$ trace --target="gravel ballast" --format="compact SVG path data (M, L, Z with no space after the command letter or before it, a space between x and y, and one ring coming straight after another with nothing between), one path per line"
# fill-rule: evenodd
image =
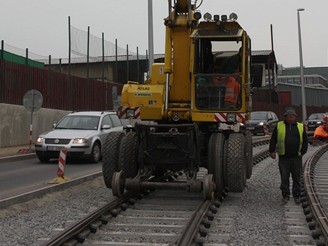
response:
M53 229L62 228L66 227L68 222L76 220L77 216L79 215L83 216L83 213L88 213L90 208L92 208L100 206L102 202L107 202L113 198L110 190L106 188L103 182L103 178L99 177L93 181L89 181L81 185L73 187L61 192L57 192L49 194L39 199L34 199L31 201L25 203L14 205L7 209L0 210L0 245L5 246L12 246L29 245L27 246L40 245L37 239L47 238L53 235Z
M89 212L89 210L113 199L111 192L105 185L101 176L93 181L89 181L81 185L75 186L61 192L55 192L38 199L12 206L6 209L0 210L0 245L5 246L11 246L30 245L28 246L40 245L40 239L47 238L54 234L53 230L66 227L69 221L73 221ZM236 214L233 224L233 229L230 233L228 242L222 245L229 245L233 246L242 245L280 245L284 246L290 245L286 222L285 207L280 205L281 199L281 195L279 187L280 183L280 179L277 161L268 158L263 161L254 168L252 178L247 181L247 187L241 195L236 210Z

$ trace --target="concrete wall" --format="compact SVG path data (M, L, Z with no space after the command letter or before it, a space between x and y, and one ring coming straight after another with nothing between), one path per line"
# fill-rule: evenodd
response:
M0 148L3 147L24 145L28 145L30 140L30 134L31 112L26 110L24 106L15 105L7 104L0 103ZM45 131L51 130L53 123L55 123L65 115L69 113L69 111L58 110L42 108L41 109L33 113L32 130L32 143L34 143L36 139L39 134Z

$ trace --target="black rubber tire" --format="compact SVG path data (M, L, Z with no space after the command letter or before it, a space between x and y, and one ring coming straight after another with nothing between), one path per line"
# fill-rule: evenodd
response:
M50 158L45 152L41 151L36 151L36 154L40 162L47 163L49 162Z
M138 172L137 157L136 152L137 154L137 136L135 132L128 132L122 139L121 141L119 153L119 162L118 166L119 170L123 170L125 179L126 178L132 178L136 176Z
M208 172L209 174L213 174L216 187L216 190L217 194L222 194L222 193L224 189L223 166L224 160L224 146L225 136L221 133L212 133L209 140L208 147Z
M253 150L252 137L252 133L248 130L246 130L245 135L245 151L246 169L246 179L248 179L250 178L252 174L253 162Z
M226 165L227 171L227 180L229 191L234 192L241 192L244 190L246 183L246 176L245 153L245 136L241 133L231 133L228 138L227 155Z
M106 187L111 188L112 184L112 179L114 172L119 171L118 165L119 153L119 152L121 141L124 135L125 135L124 132L110 132L107 136L106 140L103 146L103 152L102 157L103 155L102 171L104 180Z
M89 160L93 163L98 163L101 157L101 147L99 142L95 142L93 146L91 151L90 158Z

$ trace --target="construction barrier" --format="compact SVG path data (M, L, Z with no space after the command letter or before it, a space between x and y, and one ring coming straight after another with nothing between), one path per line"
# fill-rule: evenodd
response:
M20 154L25 154L34 153L35 151L35 149L33 148L22 148L24 149L20 149L16 152Z
M71 179L65 176L64 177L65 172L66 160L67 153L67 149L63 147L60 152L58 162L57 177L54 179L48 182L49 184L65 182Z
M62 177L63 179L64 175L66 162L67 150L66 148L62 148L60 152L58 163L58 166L57 177Z

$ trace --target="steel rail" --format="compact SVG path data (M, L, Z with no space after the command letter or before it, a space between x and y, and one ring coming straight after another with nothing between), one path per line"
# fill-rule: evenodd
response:
M181 246L189 246L196 237L199 231L200 226L210 208L210 207L213 203L213 200L204 200L193 214L190 221L189 221L176 244L174 245Z
M314 170L317 162L320 158L328 149L328 144L325 144L318 149L306 162L304 166L303 181L307 199L308 199L310 208L314 217L317 226L319 226L319 230L313 231L312 235L315 239L319 239L321 234L324 238L325 242L322 242L322 244L318 241L318 245L323 245L327 245L328 235L328 219L326 214L316 193L314 181Z
M61 245L66 242L70 240L73 240L82 241L77 239L79 234L85 230L90 230L91 232L91 224L96 222L98 220L102 220L101 218L105 213L110 211L120 206L124 203L128 201L132 198L136 196L139 192L127 192L120 198L118 198L113 201L106 204L102 207L98 209L81 220L77 222L71 226L60 233L56 235L45 243L44 246L56 246Z

